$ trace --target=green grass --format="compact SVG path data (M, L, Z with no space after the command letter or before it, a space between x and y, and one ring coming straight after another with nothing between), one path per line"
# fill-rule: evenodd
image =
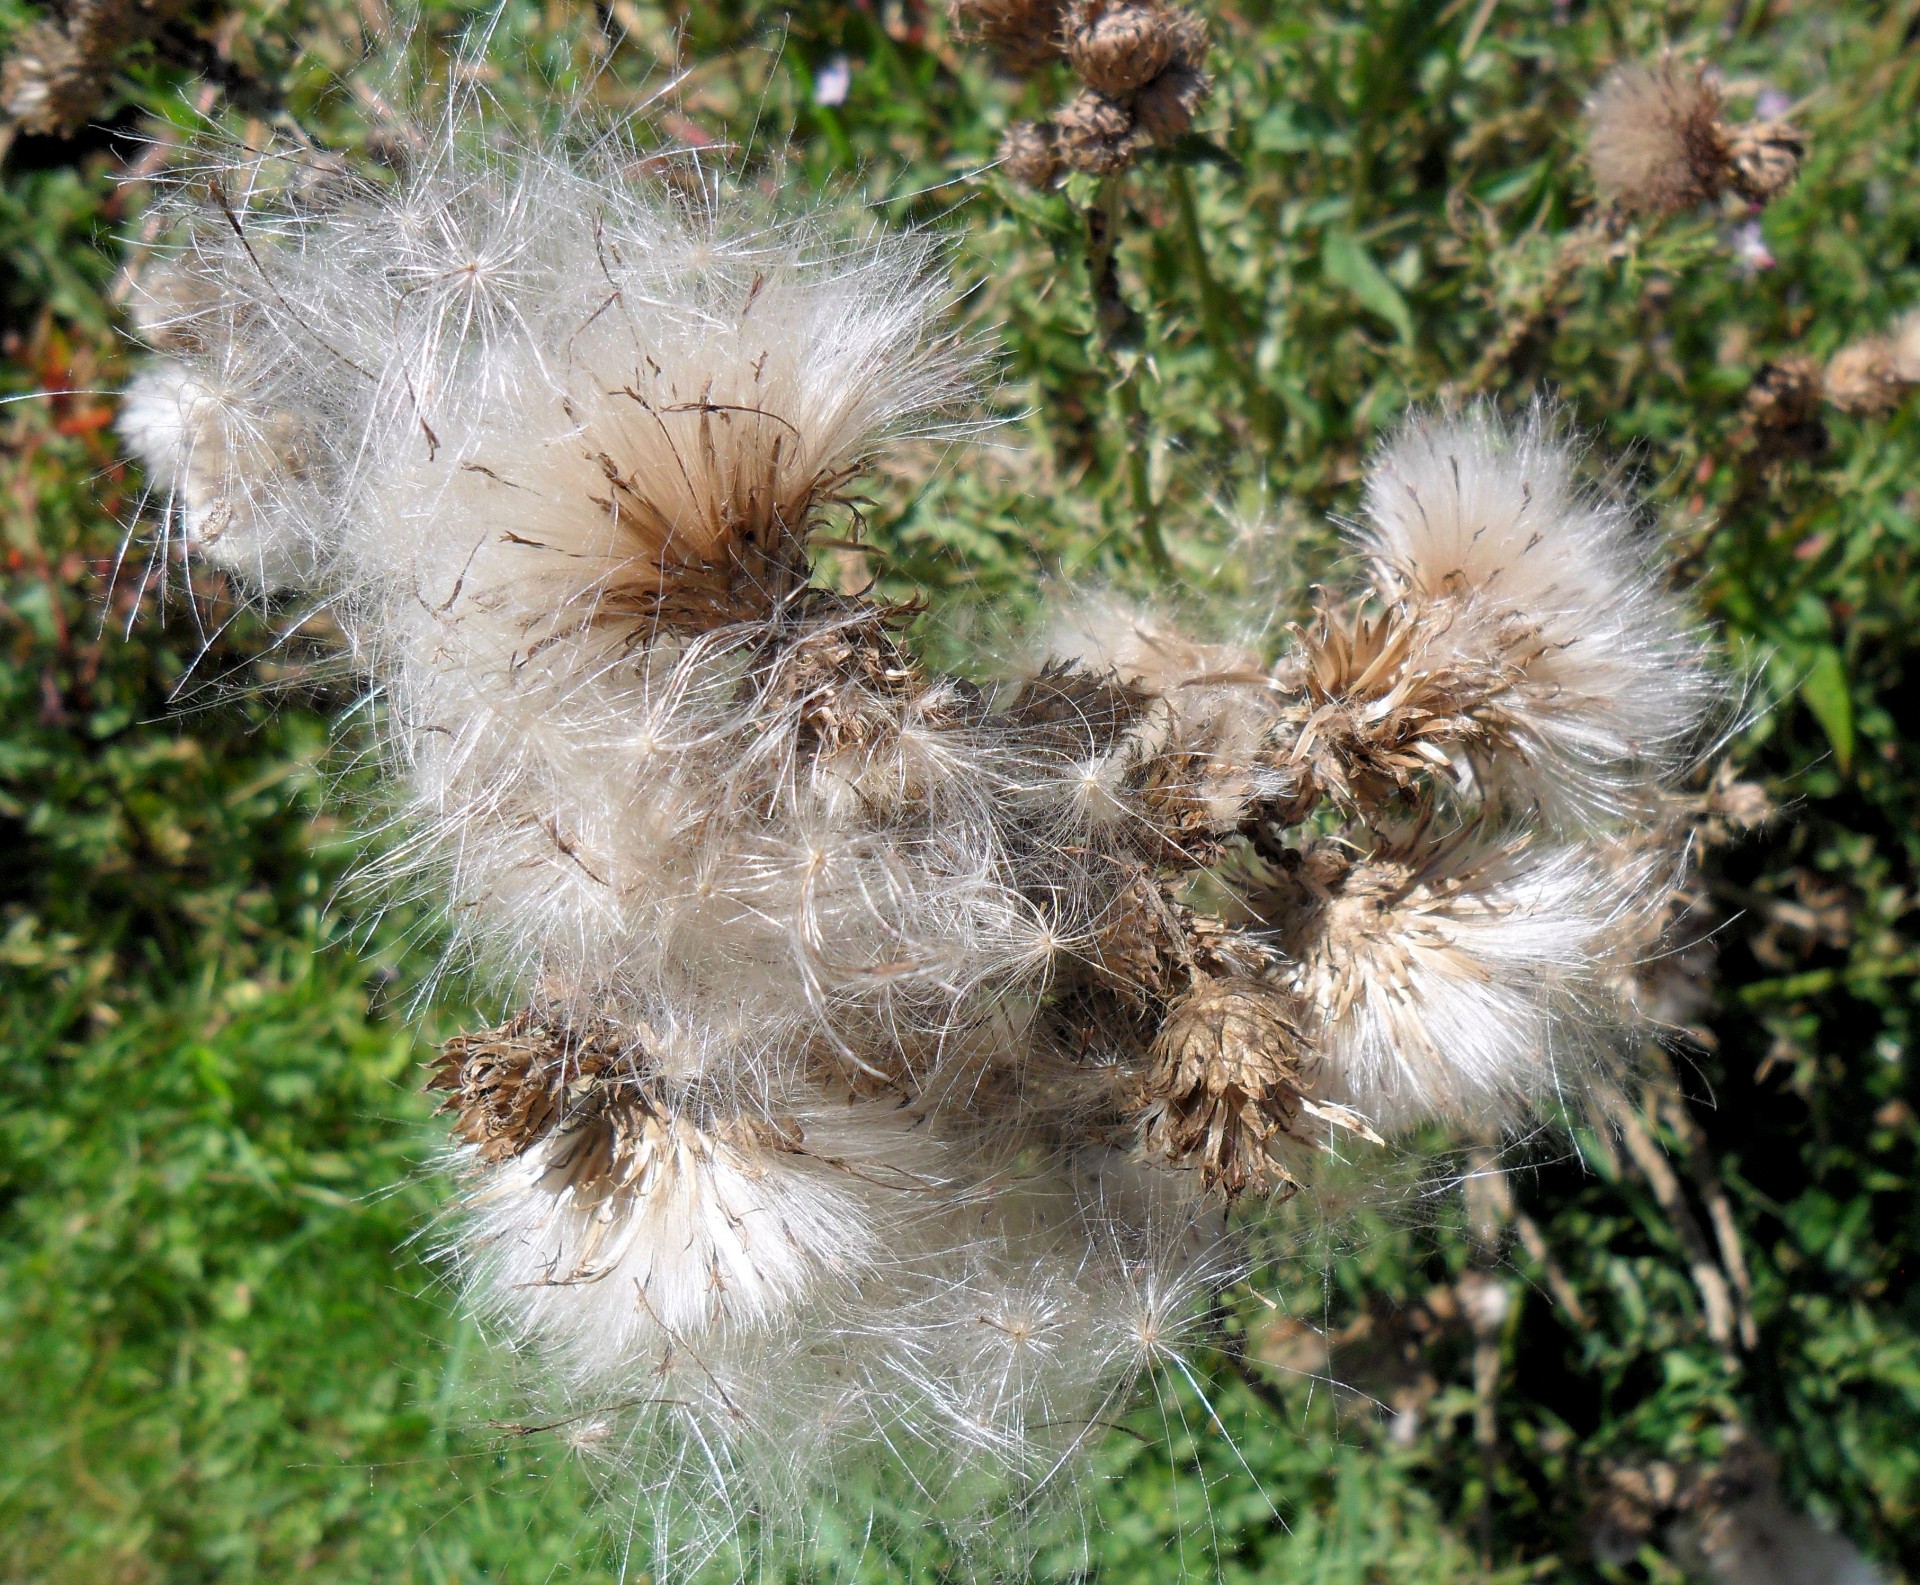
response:
M1735 754L1788 808L1766 834L1711 856L1708 878L1727 913L1706 1048L1683 1071L1752 1267L1759 1347L1730 1364L1707 1337L1679 1237L1640 1176L1597 1139L1543 1144L1511 1181L1588 1317L1574 1325L1518 1245L1521 1304L1502 1336L1498 1465L1474 1450L1471 1348L1442 1326L1407 1360L1353 1340L1319 1371L1384 1398L1422 1369L1436 1390L1408 1439L1362 1398L1295 1369L1278 1313L1357 1340L1356 1320L1416 1316L1471 1260L1462 1207L1418 1188L1321 1232L1282 1219L1266 1304L1235 1296L1247 1364L1207 1360L1213 1421L1188 1383L1167 1383L1103 1449L1098 1480L1040 1558L1047 1578L1377 1581L1680 1579L1655 1546L1623 1567L1591 1561L1585 1503L1606 1463L1711 1458L1739 1420L1778 1454L1785 1488L1896 1569L1920 1572L1920 1103L1913 1050L1920 843L1920 401L1886 420L1833 419L1827 452L1749 469L1735 443L1742 392L1768 358L1830 351L1920 302L1920 10L1904 5L1361 0L1211 6L1220 81L1193 163L1148 166L1124 183L1119 275L1143 339L1116 359L1093 338L1076 191L1043 198L978 175L1008 117L1045 109L1055 86L999 79L918 5L617 5L618 43L587 9L510 0L488 53L510 103L578 95L613 113L641 103L677 42L688 71L664 130L736 142L750 179L774 168L833 201L952 231L967 316L1000 337L997 442L967 456L911 455L873 484L869 517L886 586L930 590L929 653L985 667L1019 634L1047 577L1235 608L1270 589L1278 626L1338 554L1324 515L1352 509L1366 447L1407 406L1462 389L1493 340L1528 312L1587 196L1577 157L1577 106L1608 61L1675 41L1804 99L1813 150L1800 184L1760 222L1776 267L1744 273L1723 220L1679 219L1577 268L1562 306L1482 386L1503 404L1556 392L1606 456L1633 464L1752 691ZM463 1008L408 1009L434 958L431 920L381 914L343 889L359 775L326 724L348 699L242 615L209 641L179 592L136 599L141 550L109 579L139 485L117 461L106 398L83 394L1 407L0 729L0 1576L38 1582L592 1580L618 1574L624 1518L553 1439L518 1427L510 1381L422 1258L445 1190L416 1065ZM129 361L110 296L120 237L138 230L142 189L114 185L140 134L183 126L202 71L232 120L283 115L353 151L368 131L339 77L357 58L362 7L249 0L236 12L204 7L128 63L95 132L15 144L0 189L5 393L113 388ZM829 1525L815 1565L876 1579L926 1579L950 1560L911 1524L862 1531ZM1776 904L1832 896L1843 928L1797 933ZM472 13L433 6L412 44L429 61ZM814 104L816 75L841 54L855 65L846 104ZM1141 532L1143 484L1177 571L1155 567Z

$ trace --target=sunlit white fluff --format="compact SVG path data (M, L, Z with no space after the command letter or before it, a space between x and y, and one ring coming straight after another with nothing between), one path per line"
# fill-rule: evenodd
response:
M1535 807L1556 823L1581 823L1633 811L1636 786L1659 782L1685 760L1717 695L1697 625L1660 583L1651 542L1630 502L1579 478L1578 456L1551 411L1538 405L1516 425L1483 408L1411 421L1387 444L1368 471L1359 536L1384 596L1415 603L1424 613L1427 663L1494 664L1509 678L1493 706L1514 740L1514 752L1482 758L1477 767L1489 791L1519 812Z
M1410 424L1373 469L1366 500L1380 596L1426 626L1400 663L1494 674L1499 729L1474 737L1462 795L1411 779L1392 796L1458 811L1480 794L1499 807L1498 835L1457 839L1416 818L1400 837L1197 910L1244 847L1256 876L1309 817L1367 836L1299 771L1299 688L1244 646L1198 642L1141 613L1070 610L1054 653L997 689L926 675L884 607L814 585L805 546L884 442L960 434L974 356L942 327L948 291L927 238L859 235L747 201L689 161L670 185L617 138L580 151L480 136L454 116L390 182L366 182L274 153L213 154L180 196L181 255L149 321L164 359L135 381L122 426L183 523L186 552L327 606L368 686L394 807L373 883L441 910L460 949L540 1016L536 1100L510 1127L462 1114L464 1198L446 1245L475 1305L543 1375L550 1409L658 1515L662 1569L691 1570L743 1526L781 1527L890 1460L894 1490L978 1538L1058 1484L1145 1372L1185 1366L1207 1302L1242 1266L1219 1197L1189 1160L1146 1159L1131 1079L1161 1020L1206 976L1250 976L1312 1030L1317 1093L1383 1124L1511 1122L1587 1076L1628 917L1664 884L1655 866L1606 871L1575 835L1584 824L1621 821L1676 760L1706 698L1694 638L1650 576L1628 511L1573 484L1571 454L1542 416L1512 431L1484 413ZM578 1076L552 1054L602 1025L619 1062ZM1271 633L1275 612L1253 609L1235 626ZM1560 834L1520 840L1544 810Z
M1548 846L1513 834L1468 830L1429 844L1416 833L1357 854L1319 847L1282 881L1268 906L1292 962L1291 979L1319 1020L1316 1088L1323 1097L1355 1109L1380 1128L1396 1130L1435 1120L1477 1130L1501 1128L1578 1101L1629 1021L1609 978L1641 936L1641 918L1658 907L1663 879L1648 862L1607 865L1598 853L1578 845Z

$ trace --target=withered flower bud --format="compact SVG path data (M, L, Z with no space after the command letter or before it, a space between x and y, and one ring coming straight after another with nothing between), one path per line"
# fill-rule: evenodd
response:
M1125 107L1093 89L1085 89L1055 113L1054 123L1060 159L1073 169L1097 175L1111 175L1132 164L1138 152L1132 117Z
M1176 57L1177 33L1173 13L1149 0L1084 0L1068 14L1065 30L1065 53L1074 72L1089 86L1114 99L1122 98L1159 76Z
M1911 385L1901 377L1892 341L1877 335L1846 346L1829 361L1824 376L1824 393L1828 402L1841 411L1859 415L1877 415L1891 412L1902 403Z
M1300 1114L1303 1039L1293 1000L1284 991L1255 981L1201 978L1170 1011L1154 1043L1140 1096L1144 1148L1151 1157L1200 1170L1205 1183L1231 1197L1289 1192L1297 1185L1276 1154Z
M1726 136L1726 184L1753 204L1764 205L1781 195L1796 180L1805 151L1805 139L1800 130L1784 119L1748 123L1732 128Z
M1211 94L1212 79L1196 66L1177 61L1137 93L1133 107L1136 126L1139 132L1157 143L1168 143L1188 130L1199 108Z
M960 31L984 44L1008 70L1025 75L1039 70L1060 57L1061 49L1063 0L949 0L949 14Z
M1013 180L1029 187L1042 188L1049 184L1058 169L1054 132L1050 124L1021 121L1009 125L1001 141L998 158L1000 168Z

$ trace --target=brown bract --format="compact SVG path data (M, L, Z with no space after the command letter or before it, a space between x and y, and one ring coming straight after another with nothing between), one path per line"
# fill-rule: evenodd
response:
M1817 422L1823 382L1822 367L1813 359L1794 354L1766 364L1758 371L1744 398L1745 415L1755 430L1787 435Z
M1700 68L1687 68L1669 57L1651 66L1633 64L1617 68L1604 82L1589 106L1588 157L1601 198L1633 214L1672 214L1718 197L1728 181L1728 135L1722 121L1724 102L1719 89Z
M185 0L72 0L58 9L60 21L38 21L21 29L0 73L0 114L28 133L69 136L101 107L123 50L158 31L185 9Z
M1729 130L1726 141L1726 174L1728 185L1739 195L1760 206L1771 202L1787 189L1797 177L1805 152L1805 138L1799 129L1785 119L1745 123Z
M1397 605L1370 616L1363 607L1340 614L1324 604L1313 629L1294 629L1300 641L1302 696L1292 740L1279 739L1287 763L1305 773L1295 807L1280 817L1282 825L1296 823L1321 795L1330 796L1347 809L1370 809L1411 788L1419 777L1452 772L1451 746L1506 741L1494 704L1522 671L1524 654L1514 653L1512 664L1432 664L1424 654L1428 637L1450 620L1446 605L1437 603L1419 608Z
M455 1114L454 1133L488 1165L517 1157L545 1141L554 1141L548 1170L565 1174L584 1194L604 1196L634 1180L636 1164L661 1148L690 1148L701 1154L717 1147L798 1149L802 1141L798 1125L743 1118L700 1118L668 1104L648 1075L644 1047L627 1031L602 1020L583 1027L527 1009L497 1028L455 1036L432 1063L426 1089L447 1095L438 1110Z
M604 480L605 494L591 493L590 502L610 516L623 553L593 611L595 622L635 620L690 634L765 616L806 584L812 571L805 544L821 511L844 500L844 489L860 470L857 464L797 475L788 460L801 452L804 438L792 423L767 406L702 398L662 404L641 391L623 393L634 402L676 466L674 477L687 487L671 513L663 504L658 481L636 468L630 472L604 450L589 455Z
M1153 1045L1139 1101L1143 1148L1151 1158L1198 1170L1207 1186L1228 1195L1290 1193L1297 1185L1279 1153L1300 1112L1304 1047L1297 1010L1291 998L1278 989L1253 982L1202 978L1170 1011Z
M824 590L809 590L774 615L749 674L769 717L794 711L801 741L825 754L869 744L898 725L901 703L923 689L923 676L899 641L898 630L914 613L911 607L886 606Z
M447 1095L437 1111L455 1113L454 1132L463 1142L476 1147L481 1161L491 1163L519 1155L552 1132L569 1110L568 1094L601 1081L610 1071L633 1062L618 1032L606 1024L579 1029L525 1010L501 1026L452 1038L431 1065L426 1089Z
M1165 143L1183 134L1189 129L1198 110L1212 92L1212 79L1196 65L1177 61L1136 93L1133 109L1137 130L1157 143Z

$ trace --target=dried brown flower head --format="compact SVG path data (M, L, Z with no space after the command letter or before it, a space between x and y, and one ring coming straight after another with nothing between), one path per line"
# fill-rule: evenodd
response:
M1189 129L1198 110L1212 92L1212 78L1196 65L1178 60L1139 91L1134 98L1133 111L1138 131L1157 143L1169 142Z
M1685 67L1669 56L1654 65L1628 64L1615 69L1597 91L1588 109L1588 157L1601 199L1631 213L1656 216L1679 212L1718 197L1728 182L1728 136L1722 121L1725 100L1703 69Z
M1301 1111L1301 1069L1305 1050L1297 1009L1286 992L1253 981L1201 978L1171 1009L1155 1041L1140 1098L1144 1148L1151 1157L1199 1169L1207 1186L1228 1195L1287 1193L1297 1186L1278 1153Z
M1415 609L1396 605L1374 616L1359 608L1341 613L1324 604L1313 629L1298 630L1303 717L1285 748L1287 761L1305 773L1298 799L1304 805L1326 794L1348 809L1376 806L1426 776L1451 774L1453 746L1507 741L1496 702L1522 672L1529 655L1530 635L1516 631L1504 657L1484 665L1430 661L1424 653L1434 632L1445 632L1451 616L1443 603ZM1281 823L1305 817L1306 807L1296 807Z
M1092 88L1083 90L1057 112L1054 121L1061 160L1073 169L1096 175L1112 175L1132 164L1138 153L1138 143L1133 134L1133 118L1127 107Z
M95 114L106 95L122 51L142 38L153 35L185 8L185 0L74 0L56 9L60 21L38 21L21 29L0 73L0 114L28 133L68 136Z
M1059 164L1053 129L1050 124L1020 121L1009 125L999 146L998 161L1001 169L1013 180L1029 187L1042 188L1052 181Z
M1066 58L1075 73L1089 86L1117 100L1125 97L1160 75L1174 60L1179 39L1174 13L1150 0L1082 0L1067 15L1064 34Z
M1064 0L949 0L949 14L963 34L981 41L1011 71L1022 74L1036 72L1058 58L1061 52Z
M617 1032L605 1025L579 1031L562 1021L525 1010L500 1027L453 1037L431 1065L426 1089L447 1094L438 1111L455 1113L454 1131L463 1142L477 1147L480 1160L490 1163L520 1155L551 1132L568 1112L569 1091L594 1082L626 1061Z
M1787 434L1817 421L1823 381L1822 367L1812 358L1792 355L1764 365L1757 373L1743 400L1748 420L1756 431Z
M1851 344L1835 354L1826 367L1823 386L1827 402L1844 412L1861 415L1877 415L1891 412L1903 402L1912 385L1902 377L1894 343L1886 337L1873 336Z

